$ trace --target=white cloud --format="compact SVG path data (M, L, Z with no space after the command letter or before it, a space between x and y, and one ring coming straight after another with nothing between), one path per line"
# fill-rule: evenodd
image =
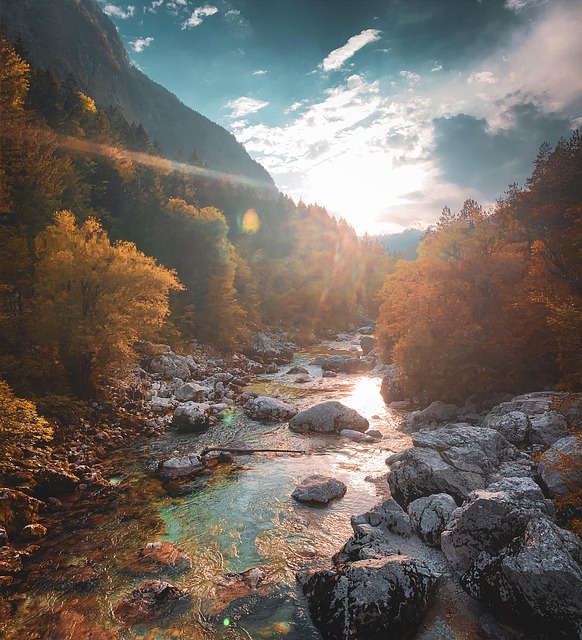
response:
M268 71L263 69L258 69L254 71L252 75L264 75L268 73Z
M308 99L303 99L305 100L295 102L289 106L289 107L284 110L284 114L287 115L297 110L302 107L302 106L308 102Z
M232 110L229 118L240 118L252 114L269 105L269 102L267 102L248 97L240 97L227 103L225 107Z
M412 84L415 84L419 82L421 78L419 74L406 70L400 70L399 75L403 78L407 80Z
M135 10L135 6L131 5L127 6L125 10L120 7L110 3L108 3L103 7L103 11L109 16L114 17L121 19L127 19L133 17Z
M543 4L547 0L506 0L504 6L505 8L510 10L516 13L519 13L526 10Z
M468 80L469 84L476 83L495 84L498 80L496 76L493 72L489 71L482 71L480 72L474 72L469 75Z
M199 26L202 22L205 17L208 17L218 13L219 9L217 7L209 5L205 5L195 9L191 16L182 25L182 29L184 29ZM179 0L173 0L176 2Z
M322 62L322 67L325 72L339 69L345 62L366 45L379 39L381 34L379 30L373 29L364 30L359 34L350 38L346 44L339 48L332 51Z
M151 13L156 13L158 8L164 3L164 0L152 0L152 2L150 6L144 8L144 12L148 11Z
M440 64L435 64L435 65L431 70L431 72L438 72L443 70L443 68L442 64L438 63Z
M149 36L144 38L138 38L135 40L128 42L132 48L134 52L140 53L154 41L154 38Z

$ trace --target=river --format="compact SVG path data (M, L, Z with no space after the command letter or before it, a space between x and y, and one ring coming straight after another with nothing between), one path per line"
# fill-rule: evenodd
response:
M410 445L408 437L397 431L398 415L384 405L379 392L380 379L369 375L340 375L334 378L322 377L321 368L309 363L318 352L344 353L350 344L327 344L321 349L298 353L294 363L306 367L314 378L308 383L296 382L297 376L283 373L290 367L282 367L278 373L263 376L248 389L289 399L304 408L326 400L340 400L369 419L371 428L381 430L383 439L375 443L357 443L338 436L314 436L292 433L285 424L268 424L249 420L239 408L201 435L178 435L171 433L118 453L108 463L121 472L110 479L124 489L111 508L89 514L47 541L32 566L31 578L22 593L17 616L11 621L6 638L30 639L46 637L47 614L66 608L81 611L98 626L117 631L124 640L279 638L308 640L322 637L311 623L295 579L295 572L330 566L330 559L351 534L350 516L364 512L387 496L385 457ZM161 575L177 586L189 588L195 595L194 606L184 613L150 626L121 629L110 613L118 599L151 575L141 571L135 561L138 549L155 540L170 540L193 558L193 570L175 576ZM166 486L148 470L152 462L213 446L224 446L239 440L258 448L276 448L306 451L298 454L257 454L237 457L233 463L223 464L184 485ZM290 496L297 483L314 472L341 479L348 487L345 497L321 509L296 503ZM222 578L228 572L239 572L258 566L265 572L265 581L259 590L231 602L233 593ZM50 573L71 565L90 566L99 577L84 589L52 582Z

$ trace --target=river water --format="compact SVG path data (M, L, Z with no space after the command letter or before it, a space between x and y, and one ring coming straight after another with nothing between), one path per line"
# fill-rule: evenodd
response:
M123 639L165 640L171 638L196 639L280 638L308 640L322 638L311 623L295 579L295 572L330 566L330 558L351 535L350 516L364 512L386 497L387 490L385 457L410 445L408 437L397 431L399 416L384 405L379 392L380 379L369 375L340 375L335 378L322 378L320 367L310 364L316 352L307 350L296 357L295 363L306 367L313 376L312 382L300 383L282 367L281 372L260 378L249 390L290 399L304 408L325 400L340 400L369 419L371 428L380 430L385 438L375 443L357 443L338 436L314 436L292 433L285 424L267 424L249 420L238 408L202 435L166 435L120 453L110 461L122 474L111 479L125 488L112 507L73 522L44 545L28 585L24 585L16 616L4 629L5 637L22 640L46 637L47 616L62 609L80 611L97 626L117 631ZM142 581L152 577L166 578L176 586L189 588L195 594L194 605L184 613L149 626L121 628L110 613L119 599ZM299 450L305 453L239 455L233 463L223 464L184 485L166 486L148 470L152 461L201 450L208 446L224 446L241 440L253 447ZM138 550L155 540L170 540L193 558L193 570L181 574L153 576L144 572L135 561ZM321 509L296 503L290 496L297 483L314 472L341 479L348 487L345 497ZM55 583L50 579L55 570L72 566L90 566L99 576L89 590ZM224 579L225 574L244 571L257 566L266 574L262 587L249 593L235 593ZM328 344L318 351L340 353L350 345Z

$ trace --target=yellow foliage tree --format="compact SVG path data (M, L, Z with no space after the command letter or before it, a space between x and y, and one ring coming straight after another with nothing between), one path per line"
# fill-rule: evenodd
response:
M44 418L38 416L35 405L31 402L16 397L6 382L0 379L0 469L7 469L13 466L12 462L18 455L20 447L28 447L33 446L41 442L50 440L52 436L52 429Z
M97 221L90 219L78 226L72 212L62 211L55 215L54 224L42 231L36 238L38 261L35 278L35 310L43 320L39 325L39 341L55 350L65 369L73 391L81 398L90 397L119 377L135 362L135 344L140 339L150 339L155 337L168 313L168 298L170 290L180 290L181 286L174 272L157 264L154 259L139 252L133 244L121 241L112 246L106 233Z

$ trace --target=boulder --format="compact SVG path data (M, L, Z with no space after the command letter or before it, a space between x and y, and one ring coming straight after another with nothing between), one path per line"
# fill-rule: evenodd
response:
M328 357L320 356L314 359L313 364L321 366L324 371L329 371L337 373L356 373L370 370L373 365L366 361L354 356L346 355L336 355Z
M545 631L544 637L561 638L582 638L582 544L575 534L561 529L543 517L530 520L521 534L495 553L484 551L478 555L470 568L461 578L463 586L471 596L484 601L497 610L519 618L522 624L535 631L536 637L541 631Z
M292 496L297 501L305 503L326 504L333 500L343 497L346 493L347 487L344 483L336 479L316 474L304 479L293 491Z
M286 373L286 374L291 375L309 375L309 371L304 367L296 365L296 366L291 367Z
M38 513L41 502L15 489L0 488L0 521L6 534L11 537L19 536L27 525L34 524L38 521Z
M388 460L392 471L388 477L391 494L405 509L412 500L438 493L448 493L460 504L474 489L483 489L500 475L530 476L532 472L531 459L526 454L522 454L497 431L460 423L417 433L412 437L415 446Z
M140 568L145 568L152 571L167 570L174 572L181 572L186 571L192 568L192 562L191 558L172 543L167 541L148 542L145 547L138 552Z
M541 481L552 498L563 497L576 489L582 489L582 438L576 435L570 435L557 441L543 453L538 462L538 472Z
M441 534L446 527L451 518L453 512L457 506L453 498L449 494L441 493L417 499L410 503L408 507L408 512L413 529L424 542L430 546L436 547L440 547L441 539Z
M272 336L269 336L263 333L257 333L252 337L250 346L247 354L263 363L274 363L283 364L291 362L293 358L295 346Z
M405 394L400 387L398 383L396 369L391 364L389 367L389 371L383 375L380 390L380 394L386 404L389 404L393 402L398 402L406 400Z
M439 584L440 576L422 561L401 555L393 555L389 557L359 561L344 565L333 571L319 571L308 577L298 576L308 602L311 618L326 640L383 640L387 638L406 638L420 623Z
M364 355L368 355L376 346L376 339L370 336L366 335L361 338L360 342L360 346Z
M352 517L351 522L354 534L334 557L334 562L338 565L361 560L376 559L392 555L399 555L402 538L407 538L411 535L412 531L409 517L394 500L389 499L376 506L368 512Z
M44 467L35 472L35 483L34 492L35 496L42 499L46 499L50 496L60 496L74 492L79 484L79 478L65 470L61 469L55 469L48 467Z
M549 392L537 392L514 397L511 401L503 402L493 407L485 419L484 426L500 430L507 439L518 446L524 446L539 445L546 448L568 434L566 418L553 409L557 395Z
M114 617L124 624L134 625L167 616L190 605L190 592L186 589L181 589L165 581L153 580L146 580L128 594L121 598L113 610Z
M205 387L196 383L190 382L181 385L176 388L174 392L176 399L180 402L187 402L191 401L198 402L202 402L207 394L209 390Z
M166 379L179 378L183 380L188 380L191 374L188 357L177 355L169 349L166 353L150 361L148 368L152 373L157 374Z
M478 490L471 494L467 503L454 511L448 525L441 535L441 547L449 563L455 571L462 572L467 570L480 553L484 551L494 556L514 538L521 535L532 518L546 517L553 518L555 511L553 504L545 498L539 486L530 478L508 478L491 485L485 490Z
M357 442L368 443L372 442L377 442L376 438L373 437L367 433L364 433L350 429L344 429L340 432L340 436L344 437Z
M201 431L205 429L209 426L210 410L209 404L203 403L187 402L177 407L173 415L172 422L177 428L179 433L193 433Z
M339 433L344 429L349 429L364 433L369 427L369 421L353 409L349 408L337 401L329 401L312 406L306 410L297 413L289 422L289 428L294 431L302 433L310 432L323 433Z
M159 473L162 477L169 478L180 476L185 476L196 473L205 468L205 465L197 454L192 453L183 456L173 457L160 463L158 469Z
M438 400L433 402L427 407L419 412L419 416L422 422L427 423L445 423L452 422L457 418L458 408L455 404L447 404Z
M26 541L33 541L38 540L46 536L47 532L47 528L39 523L33 523L25 526L22 531L21 534L22 539Z
M298 410L296 406L279 399L266 396L257 396L259 397L249 399L244 405L244 409L248 416L254 419L276 422L285 422L297 414Z

